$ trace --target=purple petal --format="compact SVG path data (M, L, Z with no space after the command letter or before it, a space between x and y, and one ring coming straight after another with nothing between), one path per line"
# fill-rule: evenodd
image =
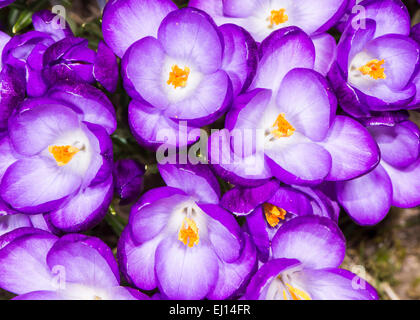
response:
M158 168L161 175L166 184L170 187L178 188L202 203L215 204L219 203L220 193L220 187L216 178L207 165L198 164L196 165L188 164L182 165L162 164L158 164Z
M109 177L104 183L81 190L59 209L50 213L50 220L54 227L67 232L77 232L87 230L99 223L104 217L111 202L113 193L113 186L112 177Z
M48 252L57 240L55 236L46 232L42 233L27 234L17 238L0 250L0 286L4 289L17 294L22 294L39 290L55 290L53 276L46 263L46 258Z
M378 164L380 157L378 147L375 141L365 128L354 120L348 117L342 116L337 116L326 138L321 144L330 154L332 158L332 166L329 174L326 179L332 181L352 179L365 173L373 169Z
M66 21L63 29L62 23L63 18L62 17L51 12L47 10L40 10L42 11L35 12L32 16L32 22L35 30L37 31L51 34L56 41L60 40L64 38L74 36L69 26Z
M276 181L270 181L260 186L247 188L238 186L226 192L223 196L221 202L222 207L230 211L236 215L240 216L249 214L259 205L265 202L273 196L275 192L279 189L279 183Z
M316 56L315 61L314 70L320 72L323 76L327 75L332 65L336 58L337 54L337 46L336 41L332 35L324 33L319 35L311 37L315 47Z
M349 271L343 269L333 268L334 269L314 270L309 269L304 271L304 277L305 287L313 300L379 300L378 295L375 289L365 280L354 274Z
M46 260L50 269L53 270L59 266L64 267L65 273L65 281L69 283L77 283L95 287L105 288L119 285L119 274L117 264L113 256L111 249L104 243L100 239L77 234L70 234L57 241L48 253Z
M156 1L144 0L130 0L126 1L109 1L104 10L102 28L105 41L118 57L122 58L125 52L132 44L138 40L148 36L156 36L160 24L164 17L170 12L176 9L175 3L169 0Z
M203 74L210 74L216 72L222 65L223 44L222 37L212 19L203 11L191 8L185 8L169 13L162 22L159 28L158 34L158 38L167 54L172 58L177 59L191 63L199 69Z
M143 184L143 179L145 172L145 167L135 160L133 159L122 159L117 161L116 161L113 172L114 180L115 184L114 188L121 200L120 203L123 204L128 204L136 200L139 196L141 192Z
M0 187L0 193L3 199L14 208L25 213L41 213L55 209L70 195L79 189L83 177L70 171L61 170L53 159L43 157L41 158L32 158L19 160L10 166L3 176Z
M277 232L272 241L273 258L280 258L297 259L302 263L305 268L317 268L338 267L343 261L345 254L345 240L342 233L336 224L329 219L323 217L309 216L304 216L295 218L285 223Z
M218 275L218 260L212 248L205 241L200 241L200 245L190 248L179 241L174 237L168 237L161 242L156 251L156 264L155 269L159 284L159 288L169 299L192 300L196 300L203 299L214 288Z
M361 177L349 181L337 182L337 197L339 202L354 221L361 225L375 225L384 219L391 207L392 195L392 186L390 178L387 173L381 165L378 165L373 171Z
M104 86L107 91L114 93L117 88L119 77L119 69L117 61L111 49L102 41L100 41L98 47L97 55L96 56L93 70L93 74L96 80Z
M420 204L420 197L418 191L420 187L420 181L419 177L420 173L420 159L409 166L402 169L396 168L390 165L385 162L382 162L382 165L388 174L392 182L393 193L392 194L392 205L399 207L405 208L409 208L417 206Z
M224 51L222 65L222 69L228 73L233 85L233 93L235 97L247 89L251 83L255 75L258 62L258 49L257 45L249 33L244 29L233 24L226 24L219 27L219 29L224 39Z

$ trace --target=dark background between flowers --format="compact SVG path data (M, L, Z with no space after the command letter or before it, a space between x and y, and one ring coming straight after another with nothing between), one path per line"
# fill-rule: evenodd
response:
M340 225L347 239L347 255L343 266L349 270L360 265L366 269L366 278L378 289L381 299L420 299L420 208L406 209L392 208L390 213L384 221L373 227L361 227L352 222L344 213L340 219ZM65 6L67 11L67 19L76 36L87 38L94 49L102 38L101 25L101 10L98 4L107 1L85 0L63 0L59 1L37 0L17 0L14 4L0 11L0 28L9 34L13 34L12 29L19 33L31 28L31 13L41 9L47 9L53 4L61 4ZM115 160L126 158L134 158L146 166L146 172L144 186L147 190L164 184L158 173L154 154L142 148L136 143L129 130L127 119L127 107L130 100L120 84L117 93L109 96L116 108L119 126L113 136ZM104 221L87 233L101 238L116 251L116 246L119 234L123 229L128 217L130 206L120 207L117 198L112 205L112 213L108 214ZM413 25L420 22L420 7L416 0L405 0L404 2L409 10ZM12 295L0 289L0 299L10 299ZM172 0L180 7L187 6L188 0ZM220 119L211 128L223 128L223 119ZM420 114L412 113L413 120L420 125ZM221 181L222 189L227 190L230 186Z

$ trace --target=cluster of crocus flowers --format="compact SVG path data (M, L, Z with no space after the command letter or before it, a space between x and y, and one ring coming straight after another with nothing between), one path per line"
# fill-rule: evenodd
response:
M341 208L359 225L374 225L383 220L393 205L405 208L420 205L420 131L407 110L420 108L420 25L411 28L407 10L399 0L312 0L192 0L181 10L170 0L113 0L104 5L102 21L103 40L94 51L86 39L75 37L69 26L57 28L57 17L48 11L36 12L32 18L34 30L11 37L0 31L0 270L0 287L17 295L16 299L148 299L153 291L155 299L265 299L270 300L379 299L375 289L361 277L340 267L345 256L345 238L338 226ZM191 151L199 137L191 132L204 127L210 129L224 127L206 136L207 156L197 153L185 163L177 163L177 157L167 157L168 163L158 162L157 167L138 161L143 159L115 129L126 126L140 146L155 152L164 144ZM129 219L118 239L117 255L99 238L77 234L91 229L103 220L108 210L114 215L116 206L128 206ZM132 99L125 105L113 105L109 97L117 88L120 62L122 89L117 93ZM124 151L114 157L113 141L124 140ZM366 9L363 21L351 11L356 4ZM327 32L334 27L342 33L337 40ZM156 170L162 180L147 184ZM121 286L120 272L129 286ZM13 2L0 0L0 7Z

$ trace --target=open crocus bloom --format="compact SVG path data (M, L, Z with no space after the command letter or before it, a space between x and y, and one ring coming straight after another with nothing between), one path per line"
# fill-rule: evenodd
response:
M110 248L104 243L100 239L77 234L72 234L59 238L47 232L32 228L20 228L8 234L6 238L2 239L0 253L0 287L18 295L15 299L22 300L126 300L147 299L146 296L134 290L120 286L120 278L117 264Z
M158 287L162 296L171 299L225 299L234 295L246 281L256 262L255 248L249 238L241 233L239 226L233 217L218 205L220 191L216 180L209 168L203 165L198 166L184 165L180 166L168 165L160 165L159 170L168 186L151 190L142 196L131 212L129 224L124 231L119 243L118 255L121 268L128 281L139 289L150 290Z
M271 257L271 242L278 229L286 222L298 216L313 215L325 217L337 222L338 221L339 209L338 205L324 194L321 190L304 187L281 185L275 180L256 187L250 188L236 187L225 193L221 201L221 206L239 216L246 216L245 228L253 240L257 248L259 260L265 262Z
M330 79L339 99L340 104L346 112L356 117L364 117L371 116L373 111L386 111L412 108L416 108L419 101L416 94L420 86L419 77L417 77L420 52L420 46L408 36L410 32L410 20L405 8L399 1L384 1L367 3L365 26L359 28L353 25L351 16L338 46L337 60L329 74Z
M374 225L384 219L392 206L407 208L418 206L420 202L420 197L418 191L420 187L420 164L419 151L420 131L416 124L407 120L394 123L380 124L371 124L367 128L378 143L381 153L381 162L373 171L359 178L337 183L336 187L338 200L343 207L353 220L362 225Z
M109 135L115 130L116 124L113 106L104 94L89 85L68 83L58 85L49 92L49 97L26 100L15 115L9 119L8 135L0 141L0 175L1 179L0 192L2 199L15 210L28 214L49 213L49 219L55 227L64 231L75 231L84 230L98 223L105 213L113 193L112 168L112 144Z
M186 8L169 13L162 22L157 33L157 38L147 37L135 42L124 55L122 66L126 89L133 98L139 99L164 112L166 117L179 120L188 120L193 125L203 125L211 123L223 114L230 102L232 93L231 84L228 74L222 69L223 45L219 31L209 16L203 12L195 9Z
M293 28L287 30L280 30L274 33L260 45L262 55L256 76L249 92L238 97L226 118L226 127L230 134L226 139L226 132L222 131L212 135L210 139L209 156L214 167L221 176L236 184L260 184L273 176L288 184L317 184L325 180L334 181L351 179L369 171L375 167L379 160L377 145L364 127L348 117L335 115L337 103L326 80L318 73L312 70L314 63L314 50L312 42L308 36L299 29ZM239 145L234 136L240 134Z
M258 1L248 0L190 0L189 6L198 8L204 10L210 14L219 25L226 23L232 23L240 25L249 31L256 41L260 42L273 32L278 29L290 26L297 26L309 34L320 33L326 31L335 24L345 11L347 7L347 0L324 0L318 1L296 0L262 0Z
M337 225L328 218L311 216L295 218L285 223L277 232L273 239L272 244L273 259L263 265L252 278L246 292L245 298L256 300L366 300L378 299L375 289L363 279L346 270L338 268L344 259L345 253L345 239Z

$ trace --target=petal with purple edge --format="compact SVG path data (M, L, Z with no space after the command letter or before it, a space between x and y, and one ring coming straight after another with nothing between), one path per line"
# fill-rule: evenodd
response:
M50 220L54 227L67 232L77 232L87 230L94 226L101 221L107 212L108 207L112 199L113 191L113 183L111 175L106 181L98 185L81 190L59 209L50 213Z
M258 63L258 49L257 45L249 33L244 29L233 24L226 24L219 27L219 29L224 39L224 51L222 65L222 69L228 73L233 85L233 94L236 96L247 89L252 81L255 74Z
M265 150L268 165L275 176L282 182L290 184L316 184L322 182L331 170L332 162L331 155L321 146L315 143L309 142L300 142L298 137L295 143L292 141L286 146L279 147L280 143L271 143L269 148ZM292 137L285 139L291 139L298 134L295 133Z
M270 181L260 186L246 188L238 186L226 192L221 199L221 203L222 207L239 216L246 215L250 214L257 206L265 202L273 196L279 188L279 183L276 181Z
M96 56L93 71L94 76L96 80L104 86L107 91L111 92L115 92L116 90L119 78L119 72L117 60L110 48L102 41L100 41L98 47L97 55Z
M154 290L157 286L157 282L155 272L155 255L157 247L162 240L162 237L157 237L142 244L136 245L132 239L130 227L127 227L122 234L118 244L118 259L121 270L126 279L133 285L138 288L145 290Z
M336 58L337 54L337 46L336 41L332 35L324 33L319 35L311 37L315 47L316 56L314 70L320 73L325 76L326 76Z
M51 88L48 94L48 96L68 103L76 112L82 113L84 122L85 121L103 126L110 135L115 131L117 125L116 120L115 110L111 102L105 94L97 88L85 83L62 82Z
M233 216L223 209L216 205L208 204L203 204L198 206L208 215L212 218L208 220L208 226L209 238L214 251L219 258L224 261L230 263L238 259L244 244L244 239L237 221L233 217Z
M182 190L187 194L195 198L202 203L211 203L215 204L219 203L220 193L220 187L218 182L212 171L211 171L207 165L199 164L195 165L189 164L182 165L164 164L158 164L159 171L167 186L177 188Z
M4 137L4 138L0 140L0 181L6 171L10 165L11 165L18 160L18 157L13 149L13 148L8 137Z
M297 131L314 141L322 141L325 137L329 129L329 125L332 120L330 115L335 113L336 107L336 99L330 100L330 94L327 82L319 73L309 69L302 69L298 68L292 70L286 74L279 89L276 100L279 113L284 113L287 120Z
M36 11L32 16L32 22L35 30L41 32L49 33L53 36L56 41L60 40L64 38L73 36L73 32L71 31L70 27L64 19L59 15L57 15L47 10ZM62 26L64 21L64 27Z
M247 288L245 296L247 300L265 300L264 292L266 288L270 285L271 281L276 277L282 272L300 265L300 261L293 259L273 259L261 266L260 268L252 278Z
M192 300L196 300L203 299L214 287L216 283L218 275L218 259L210 245L201 239L199 244L191 248L185 245L173 236L165 239L160 243L156 251L155 271L159 282L159 288L169 299Z
M259 64L256 75L253 82L250 87L251 89L256 88L265 88L273 90L273 94L275 97L279 88L284 76L291 70L295 68L307 68L312 69L315 61L315 48L311 39L304 32L299 29L295 29L285 34L281 29L271 34L261 45L259 50L263 52Z
M203 11L191 8L184 8L179 10L169 13L162 22L158 31L158 39L169 56L174 59L180 59L187 64L191 63L199 69L201 73L208 74L216 72L222 65L223 44L222 39L216 26L211 18Z
M104 10L102 28L105 40L109 47L121 58L129 47L136 41L148 36L156 36L160 24L163 18L170 12L176 9L176 5L172 1L168 0L151 1L149 0L130 0L126 1L109 1Z
M392 182L392 187L393 191L392 196L392 205L399 207L405 208L409 208L414 207L420 205L420 196L418 190L420 190L420 159L409 166L402 169L396 168L388 164L383 160L382 165L388 174Z
M70 109L60 104L58 100L54 105L49 102L45 102L39 99L39 106L30 110L26 110L9 119L9 135L14 149L20 154L30 156L35 155L48 148L59 136L75 130L80 126L79 120L76 113Z
M53 159L45 158L30 158L19 160L10 166L3 176L0 187L0 193L3 199L13 207L23 212L30 213L41 213L55 209L68 196L79 189L82 181L82 177L65 169L58 167L56 163Z
M331 181L346 180L354 178L363 174L373 169L378 163L380 158L378 146L375 141L366 129L356 121L348 117L342 116L337 116L326 138L321 144L330 154L332 158L332 165L331 170L326 179Z
M194 142L196 137L189 136L190 132L195 129L189 125L179 124L164 115L162 111L140 102L134 99L129 106L129 122L131 130L136 139L141 145L156 151L161 144L174 147L176 146L183 147Z
M342 269L334 268L332 269L314 270L308 269L303 271L304 273L303 277L306 290L313 300L378 300L378 295L375 289L365 280L354 274L349 271Z
M105 288L119 285L119 273L115 273L118 269L110 248L105 245L102 241L97 238L91 238L87 236L76 234L70 234L62 238L56 242L47 255L47 263L50 269L54 271L59 266L65 270L65 279L66 283L76 283L96 287Z
M55 290L53 274L51 272L46 263L46 258L49 251L57 240L57 237L46 232L36 234L27 234L17 238L0 250L0 286L4 289L17 294L22 294L39 290Z
M63 300L61 294L57 291L50 291L45 290L41 291L34 291L23 294L20 295L13 298L12 300L32 300L30 301L37 300L45 300L49 301L56 300Z
M392 195L392 186L391 181L387 173L381 165L378 165L373 171L363 176L349 181L337 182L336 187L338 200L350 217L361 225L373 225L383 220L391 207Z
M298 259L305 268L319 268L338 267L343 261L345 254L345 238L335 222L327 218L312 216L305 216L292 219L281 226L272 240L272 246L273 258L279 258Z
M219 273L215 288L212 291L207 297L209 300L223 300L236 295L237 294L241 294L251 275L256 266L257 260L255 247L247 234L245 237L245 245L240 257L232 263L227 263L219 262Z
M394 126L370 126L368 129L375 139L378 144L381 151L381 157L383 161L395 167L403 168L413 163L419 157L420 139L420 132L417 126L412 122L406 121L397 124Z

